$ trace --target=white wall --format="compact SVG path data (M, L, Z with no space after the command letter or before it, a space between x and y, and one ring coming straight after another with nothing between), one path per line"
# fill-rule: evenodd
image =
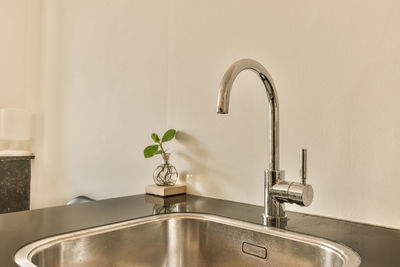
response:
M39 9L38 0L0 0L0 39L1 37L0 47L0 107L14 107L27 109L33 111L35 107L38 84L38 74L37 70L38 58L39 25L38 21Z
M42 10L41 87L37 125L38 130L32 181L32 208L44 207L64 204L73 197L83 194L99 199L142 193L146 184L152 183L152 169L158 163L157 159L148 160L143 158L143 148L151 143L150 132L165 130L166 122L167 70L167 5L158 1L94 0L44 0Z
M261 83L252 72L244 72L238 77L231 94L230 115L215 114L217 93L222 76L231 63L240 58L252 58L262 62L270 72L277 87L280 102L281 142L281 168L285 170L287 179L298 180L298 151L302 146L309 149L309 182L314 186L315 196L313 204L306 209L287 204L288 209L309 213L400 228L400 203L399 199L400 173L398 162L400 155L400 62L398 26L400 22L398 1L202 1L170 0L169 4L168 95L168 125L184 132L175 151L180 155L174 161L186 178L191 193L261 205L263 201L263 172L267 165L268 140L267 133L267 100Z
M12 106L25 107L26 105L25 97L26 93L26 80L25 82L26 72L25 66L26 60L26 51L25 47L26 41L26 30L27 26L26 19L26 1L1 0L0 17L0 34L1 38L0 47L0 56L2 63L0 66L0 104L2 107L7 106Z

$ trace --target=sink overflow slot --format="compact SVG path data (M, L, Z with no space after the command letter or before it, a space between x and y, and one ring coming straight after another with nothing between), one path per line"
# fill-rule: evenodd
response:
M247 242L243 242L242 245L242 251L243 253L258 257L259 258L266 259L267 257L267 249L264 247L257 245L252 244Z

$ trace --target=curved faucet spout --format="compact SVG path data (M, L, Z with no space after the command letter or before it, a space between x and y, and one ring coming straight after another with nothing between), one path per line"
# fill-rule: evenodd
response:
M227 114L229 110L229 104L230 92L235 79L240 72L247 69L251 70L258 75L264 84L269 102L269 133L270 145L269 160L270 158L269 166L269 170L279 170L279 112L278 99L272 79L267 70L257 61L250 59L241 59L232 64L226 72L221 82L221 85L218 96L217 113L223 114Z

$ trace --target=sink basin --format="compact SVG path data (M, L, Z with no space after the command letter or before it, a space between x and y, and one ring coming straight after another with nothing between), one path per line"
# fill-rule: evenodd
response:
M345 246L323 239L278 229L212 215L187 213L183 214L176 213L148 217L75 232L47 238L29 244L17 251L15 255L15 261L19 266L58 267L92 267L111 266L115 267L148 266L171 266L175 267L184 266L294 266L298 267L309 266L327 266L332 267L347 266L359 266L360 258L357 253Z

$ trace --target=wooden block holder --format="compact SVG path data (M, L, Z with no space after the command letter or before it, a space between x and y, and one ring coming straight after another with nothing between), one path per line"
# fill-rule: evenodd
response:
M184 184L178 184L171 186L160 186L153 184L151 185L147 185L146 188L146 194L149 194L163 197L167 197L177 195L186 194L186 185Z

